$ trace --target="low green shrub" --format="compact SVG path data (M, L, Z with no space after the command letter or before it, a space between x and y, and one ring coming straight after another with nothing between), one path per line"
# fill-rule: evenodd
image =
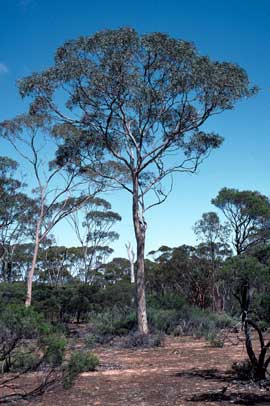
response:
M149 323L152 331L159 331L177 336L184 335L192 335L198 337L206 337L213 332L217 332L223 329L232 327L236 322L226 314L217 314L209 311L186 305L183 305L181 309L163 309L150 307L148 310Z
M64 376L63 385L66 390L71 387L75 379L79 374L83 372L94 371L99 364L99 359L95 354L88 352L84 353L80 352L73 352L70 359L67 364L65 369Z
M124 336L112 341L111 345L122 348L149 348L162 346L164 342L164 334L160 333L154 334L143 335L137 332L134 332Z
M131 331L135 330L136 326L136 313L128 308L115 306L108 310L101 312L96 312L92 311L89 315L89 319L91 323L94 327L93 333L98 336L117 336L127 334Z
M97 336L93 334L89 334L85 339L84 344L85 342L85 347L89 349L91 349L95 347L98 342L97 337Z
M29 349L25 348L21 348L19 352L14 356L10 359L10 372L34 371L36 370L40 362L40 358L38 354L29 352Z
M20 282L16 282L14 283L0 283L0 302L2 305L13 304L23 304L25 299L26 293L26 286L24 283Z
M46 349L44 356L44 361L51 366L55 367L60 365L63 361L67 342L65 337L61 336L57 334L51 334L48 336L44 337L41 341L43 348L47 348Z
M211 347L220 348L222 348L224 345L224 336L221 335L220 332L213 331L211 332L210 332L206 338L208 341Z
M32 307L27 308L23 305L5 305L0 313L0 371L7 372L14 370L23 370L36 369L39 365L44 364L52 366L61 365L63 360L66 343L65 337L58 333L56 329L45 321L44 317L35 311Z
M150 326L153 331L160 331L165 333L168 334L172 333L175 327L179 324L181 313L182 312L174 309L163 309L149 308L148 311L148 318Z

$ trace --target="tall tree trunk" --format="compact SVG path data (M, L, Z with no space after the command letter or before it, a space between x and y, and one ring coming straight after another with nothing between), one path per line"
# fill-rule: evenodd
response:
M32 289L33 277L36 265L38 255L40 240L40 231L41 221L39 220L37 224L36 231L35 240L35 244L33 256L31 266L31 268L28 274L27 285L27 292L26 296L25 305L27 307L31 305L32 297Z
M143 218L142 219L140 215L139 204L138 179L136 178L133 184L133 220L136 240L137 248L137 275L136 282L137 304L137 314L138 330L140 334L148 334L148 327L146 307L145 292L145 270L144 266L145 244L145 237L146 225Z

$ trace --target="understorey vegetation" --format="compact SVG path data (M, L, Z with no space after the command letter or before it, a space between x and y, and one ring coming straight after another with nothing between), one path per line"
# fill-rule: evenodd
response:
M86 351L74 352L71 357L67 356L68 349L66 337L58 326L53 326L39 313L32 308L25 307L25 304L1 304L0 329L0 404L17 404L21 401L27 401L43 393L49 388L57 385L61 385L66 388L70 387L80 372L89 371L93 371L97 366L99 362L97 357L92 353ZM36 380L31 384L27 385L27 374L36 372Z

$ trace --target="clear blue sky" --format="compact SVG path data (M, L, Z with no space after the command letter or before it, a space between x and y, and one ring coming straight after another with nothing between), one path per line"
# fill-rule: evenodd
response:
M75 38L80 35L88 35L105 28L117 28L121 26L132 26L141 33L155 31L165 32L173 36L194 42L201 53L213 59L235 62L246 69L252 82L260 87L260 92L256 97L242 102L232 111L226 113L209 122L207 128L217 132L225 138L223 146L211 155L201 168L198 175L189 175L181 174L175 178L175 188L167 202L162 206L155 208L148 217L148 225L147 250L156 249L162 244L174 246L186 243L191 244L195 242L192 230L193 223L206 211L213 210L210 201L223 186L255 190L270 195L269 175L270 166L270 0L195 0L191 1L175 0L141 0L130 2L124 0L0 0L0 120L12 117L24 111L26 105L21 101L16 88L16 80L35 71L42 70L51 64L55 50L65 40ZM123 216L122 224L118 228L121 238L115 246L115 255L125 255L124 243L132 238L133 233L130 209L124 194L116 194L107 198L113 202L113 208ZM76 241L63 224L57 231L58 243L70 245ZM1 155L8 153L0 141Z

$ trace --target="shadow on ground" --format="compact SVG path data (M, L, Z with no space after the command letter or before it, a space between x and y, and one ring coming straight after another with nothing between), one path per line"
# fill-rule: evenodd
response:
M270 394L265 394L251 393L248 391L252 388L258 391L263 390L270 391L270 382L266 381L259 384L251 381L239 381L231 371L220 372L218 369L213 368L211 369L194 369L187 371L176 372L175 376L182 378L182 377L189 378L198 378L207 380L220 381L225 383L226 385L217 391L207 391L207 392L194 395L186 399L187 401L194 402L229 402L230 404L243 405L258 405L263 406L270 405ZM242 386L242 391L237 391L233 390L233 384L237 384Z

